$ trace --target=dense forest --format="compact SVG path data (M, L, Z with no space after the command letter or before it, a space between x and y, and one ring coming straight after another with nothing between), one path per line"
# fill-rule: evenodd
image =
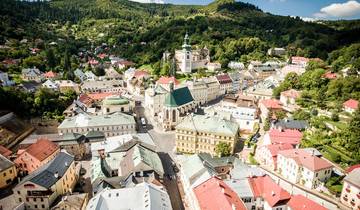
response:
M139 64L153 63L159 60L165 50L171 51L179 47L187 30L191 36L191 44L202 46L206 45L211 51L212 59L220 61L224 66L232 59L246 61L251 58L260 59L265 59L266 54L264 49L275 46L286 47L291 55L297 55L327 59L330 52L359 41L360 27L359 21L328 21L315 23L305 22L298 18L278 16L263 12L254 5L230 0L218 0L206 6L182 6L166 4L162 5L154 4L143 4L121 0L59 0L35 2L4 0L0 2L0 44L13 40L20 40L25 38L30 40L39 39L50 41L65 40L74 55L77 48L104 43L114 46L114 52ZM240 57L250 53L250 57ZM245 47L254 44L251 48Z

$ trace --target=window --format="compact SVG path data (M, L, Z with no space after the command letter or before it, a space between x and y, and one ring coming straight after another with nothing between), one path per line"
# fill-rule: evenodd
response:
M36 198L33 198L33 201L36 202Z
M42 205L42 208L45 209L45 205Z
M39 206L35 205L34 208L37 209L38 207Z
M19 202L22 202L22 200L23 199L19 198Z
M6 177L6 172L5 173L4 171L3 176Z
M20 191L17 191L18 194L21 194Z

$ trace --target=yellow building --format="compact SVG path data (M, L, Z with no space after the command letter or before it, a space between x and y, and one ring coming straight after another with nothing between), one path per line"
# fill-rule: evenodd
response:
M16 178L17 177L17 173L15 164L2 155L0 153L0 188L2 188L6 187L12 183Z
M13 190L15 198L18 203L24 202L26 209L49 209L54 202L58 197L67 193L71 192L75 185L77 181L78 175L75 165L74 157L65 152L61 152L51 161L47 164L40 168L24 178Z
M192 115L187 116L183 121L176 126L176 148L178 152L191 153L207 153L216 156L216 145L222 142L229 144L232 152L234 152L234 147L236 143L239 139L239 128L238 124L222 118L218 116L202 115Z

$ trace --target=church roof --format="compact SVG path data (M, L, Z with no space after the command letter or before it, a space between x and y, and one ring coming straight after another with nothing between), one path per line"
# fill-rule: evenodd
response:
M166 96L164 105L170 107L177 107L191 102L194 101L194 100L188 88L189 87L184 87L173 90L173 91L168 93Z

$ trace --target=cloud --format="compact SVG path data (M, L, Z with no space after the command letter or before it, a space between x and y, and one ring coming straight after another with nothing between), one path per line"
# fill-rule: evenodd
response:
M315 13L313 16L317 18L321 18L336 17L340 18L345 17L349 17L360 14L360 4L358 1L354 0L350 0L350 1L343 3L334 3L322 8L321 8L320 12Z

